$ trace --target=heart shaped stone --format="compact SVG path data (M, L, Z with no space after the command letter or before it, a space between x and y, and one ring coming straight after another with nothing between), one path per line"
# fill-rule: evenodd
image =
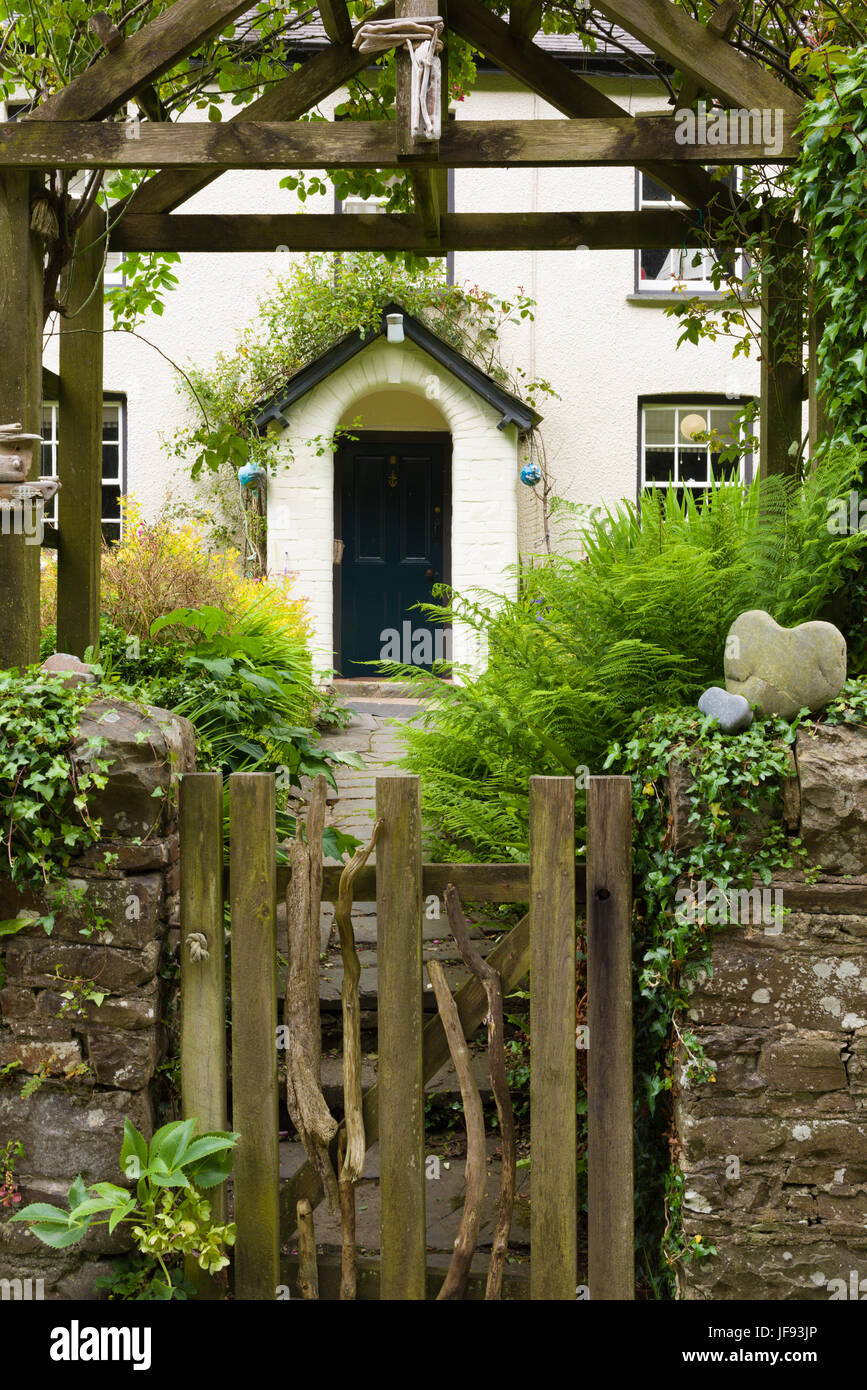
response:
M732 734L738 733L750 727L753 720L753 713L747 700L741 695L729 693L720 687L714 686L706 690L698 700L698 709L702 714L713 716L718 722L721 732Z
M783 628L764 610L751 610L740 615L731 626L727 637L724 663L727 692L741 695L764 714L792 718L804 706L814 714L829 704L841 691L846 679L846 642L841 632L831 623L811 620L791 628Z

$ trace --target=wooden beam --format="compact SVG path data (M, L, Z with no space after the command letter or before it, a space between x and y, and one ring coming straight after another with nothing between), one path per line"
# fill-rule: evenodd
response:
M323 250L342 251L362 250L383 251L431 249L416 214L370 214L343 215L243 214L128 216L111 230L110 249L128 251L170 250L192 252L232 251L251 252ZM487 213L442 215L438 252L480 250L544 250L670 248L692 239L695 246L703 244L697 213L672 209L656 209L634 212Z
M100 602L102 437L103 431L103 282L105 213L95 206L88 214L78 232L67 299L68 314L59 318L59 475L61 482L58 503L57 649L83 658L88 647L99 647Z
M700 88L719 98L725 105L746 109L783 110L795 124L800 119L803 103L800 97L771 73L695 20L682 8L669 0L594 0L594 6L645 44L658 56L667 59L696 82Z
M345 0L319 0L319 10L323 26L330 41L336 44L351 44L353 33L353 28Z
M232 126L253 121L285 121L296 120L368 66L371 58L348 45L334 46L309 59L294 72L270 88L259 98L237 112L226 125ZM168 170L156 174L139 188L126 206L132 205L136 213L153 214L170 212L225 172L221 167L198 170ZM370 19L379 20L393 17L393 3L389 2L374 12Z
M460 168L643 166L656 159L699 165L725 157L726 164L780 163L792 160L798 151L792 129L784 129L781 149L767 154L760 122L738 124L732 144L678 144L678 121L669 115L561 120L449 121L437 146L416 145L410 155L401 155L394 139L399 132L394 122L249 122L244 124L199 122L143 123L131 139L126 126L117 122L61 122L28 126L25 122L0 123L0 166L52 169L184 167L217 165L220 169L279 168L390 168L417 166L431 172L439 165Z
M541 27L542 9L541 0L511 0L509 11L509 30L515 42L520 43L532 40Z
M802 349L804 332L803 230L790 219L772 225L773 212L768 211L769 227L773 225L773 255L766 258L761 295L761 360L759 429L760 441L760 476L779 475L793 476L796 472L802 435L803 379Z
M722 40L727 40L741 14L741 0L723 0L711 16L707 24L707 30ZM703 89L692 76L686 75L674 101L675 110L693 107Z
M207 39L223 30L240 14L249 8L248 0L176 0L171 6L41 104L24 119L30 122L61 120L97 120L107 117L198 48Z
M42 252L44 244L30 231L31 181L27 172L0 170L0 337L5 345L0 357L0 423L20 422L26 432L40 433L41 424L42 380ZM39 621L40 548L36 525L39 513L23 511L21 504L1 515L4 524L0 533L0 667L22 666L39 660ZM38 445L31 477L39 475Z
M477 0L451 0L449 18L452 29L473 46L556 108L571 117L623 118L622 107L534 44L519 44L513 39L508 26ZM649 163L639 167L686 204L708 210L716 203L730 211L733 195L701 169Z

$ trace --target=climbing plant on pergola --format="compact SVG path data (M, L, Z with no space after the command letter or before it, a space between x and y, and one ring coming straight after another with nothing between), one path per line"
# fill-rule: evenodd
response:
M414 136L411 109L412 64L406 47L397 49L394 121L304 121L305 113L365 69L372 59L353 45L354 30L345 0L323 0L318 7L330 44L223 123L164 120L152 84L250 7L249 0L178 0L126 39L101 20L94 27L107 51L94 64L15 123L0 124L0 307L5 351L0 357L0 421L21 421L25 430L39 430L43 304L42 244L31 224L46 170L157 169L110 218L109 248L124 252L322 250L402 251L435 256L449 251L623 249L721 243L739 196L704 169L721 160L720 144L678 142L674 113L635 117L532 41L541 15L537 0L515 0L509 20L500 19L477 0L450 0L437 8L443 20L443 115L450 36L455 34L565 115L563 120L445 121L438 141ZM101 432L105 213L94 205L83 221L67 290L68 315L60 316L60 405L63 421L58 508L58 648L80 655L99 638ZM594 0L593 8L683 75L676 106L682 109L709 95L726 108L777 112L782 124L782 148L769 155L745 127L724 148L725 164L785 163L795 158L802 97L773 73L727 39L740 9L735 0L724 0L705 27L670 0ZM497 212L451 213L446 210L446 171L450 168L577 166L636 165L673 193L686 207L641 211ZM414 211L373 215L187 214L177 209L227 169L403 169L411 183ZM783 340L802 341L801 295L792 293L791 277L802 269L801 229L790 219L774 229L783 252L769 261L762 284L761 472L791 472L801 433L802 370ZM39 551L21 536L3 533L0 537L0 665L22 665L38 659ZM429 0L393 0L366 22L430 16ZM772 212L739 206L738 225L759 228ZM112 118L134 98L146 117L130 124ZM811 435L822 432L821 406L811 388Z

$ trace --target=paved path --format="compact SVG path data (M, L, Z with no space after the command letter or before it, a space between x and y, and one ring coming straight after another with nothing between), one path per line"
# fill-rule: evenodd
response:
M338 766L335 770L338 792L335 800L333 789L329 789L328 823L365 842L369 839L375 812L375 777L384 775L397 776L406 775L406 770L394 765L403 754L403 744L396 720L403 722L419 717L423 707L421 702L408 699L388 699L354 698L348 702L353 711L352 721L345 730L327 734L322 739L322 748L359 753L366 765L363 771ZM368 862L375 863L375 852Z

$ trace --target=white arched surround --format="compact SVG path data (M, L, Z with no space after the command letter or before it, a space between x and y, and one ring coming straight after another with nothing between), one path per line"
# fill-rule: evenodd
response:
M360 417L364 429L363 399L379 391L398 391L424 400L428 419L430 402L436 405L452 440L451 584L460 593L484 588L513 598L517 590L518 530L518 486L517 432L513 424L499 430L500 413L417 346L407 341L397 346L380 337L296 402L278 444L278 458L268 484L268 566L271 573L289 572L296 577L295 591L308 600L314 631L314 663L317 668L330 669L333 659L334 458L329 445L341 420ZM481 658L470 630L458 623L453 633L454 662L476 668Z

